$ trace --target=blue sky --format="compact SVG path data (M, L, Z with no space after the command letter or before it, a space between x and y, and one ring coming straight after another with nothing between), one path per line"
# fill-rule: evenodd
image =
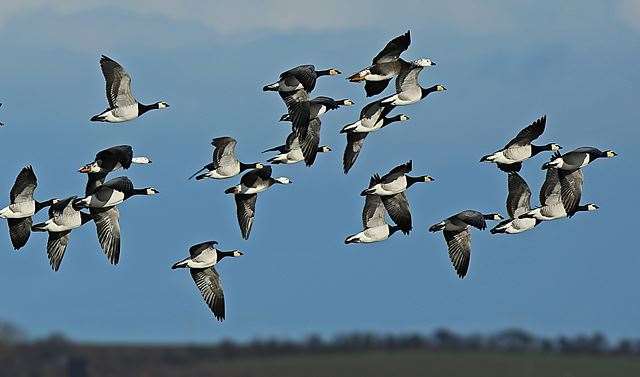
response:
M0 318L18 323L37 337L58 330L74 338L95 341L214 341L224 338L247 339L257 336L300 336L313 332L329 335L349 330L428 331L444 325L463 332L486 331L516 326L549 335L601 331L614 337L640 336L637 279L638 256L631 198L640 180L638 169L637 57L640 53L640 1L591 1L559 5L555 2L410 2L402 9L383 9L382 3L325 1L315 12L291 12L294 1L280 1L258 6L246 0L206 6L161 0L112 5L101 1L7 1L0 16L0 92L3 150L0 196L6 199L19 168L31 162L39 178L38 199L82 193L86 178L75 171L99 150L117 144L131 144L136 154L151 156L154 164L125 172L138 187L152 185L161 191L157 197L135 197L120 207L123 238L120 266L109 265L99 248L93 224L74 231L60 273L51 272L45 253L46 237L35 233L24 250L14 253L6 231L0 232ZM474 232L470 274L460 281L452 270L442 236L426 232L428 226L460 210L469 208L505 214L506 176L477 160L501 146L523 127L545 113L548 127L540 142L557 142L568 149L588 144L620 152L618 159L598 161L586 169L583 201L599 203L600 211L541 226L518 236L492 236L487 232ZM240 238L233 199L222 192L238 180L194 182L185 179L210 158L210 138L226 135L237 137L239 157L246 162L269 157L258 152L282 143L289 129L276 121L285 109L277 95L260 91L282 71L304 62L343 70L344 76L320 79L314 94L353 99L358 105L325 115L322 143L332 145L334 152L320 156L312 169L301 166L277 167L274 174L292 177L294 185L274 188L258 197L256 221L249 242ZM348 176L342 175L341 162L345 141L338 129L355 120L366 100L362 87L343 78L366 65L389 39L411 28L412 44L405 58L431 57L438 65L423 72L422 85L444 84L449 90L401 111L412 119L368 137L362 155ZM360 230L363 199L358 195L371 175L412 159L415 174L432 174L438 181L409 191L415 231L375 245L343 245L344 237ZM213 319L186 271L170 271L171 263L185 256L189 245L216 238L224 249L242 248L246 256L219 265L226 293L227 319L222 325ZM101 53L120 61L133 76L134 93L142 102L167 101L172 107L122 125L94 124L87 119L105 108L104 85L98 62ZM522 172L537 197L545 155L526 163Z

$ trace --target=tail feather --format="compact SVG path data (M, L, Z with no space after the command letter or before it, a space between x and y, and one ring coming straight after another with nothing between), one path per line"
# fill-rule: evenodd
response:
M186 268L189 260L189 258L186 258L186 259L176 262L171 268L171 269Z
M189 180L193 178L200 173L205 170L207 169L204 167L194 173L188 178ZM197 180L203 178L200 178L196 177Z

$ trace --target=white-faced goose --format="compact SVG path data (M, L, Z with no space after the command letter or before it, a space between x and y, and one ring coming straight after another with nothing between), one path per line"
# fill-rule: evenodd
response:
M584 205L580 205L583 181L583 173L581 169L570 171L565 171L550 167L547 171L545 180L540 191L540 200L541 206L533 209L519 216L521 218L531 218L541 221L549 221L572 216L577 212L592 211L599 209L598 205L591 203Z
M376 131L391 123L398 121L404 121L410 118L404 114L400 114L393 117L387 118L387 115L396 107L391 105L385 106L378 100L368 104L361 110L359 119L355 122L347 125L343 127L340 133L356 132L367 133Z
M360 192L362 196L373 194L384 196L394 195L402 192L417 182L423 183L434 181L433 177L426 175L413 177L406 174L412 171L412 162L411 160L406 163L395 167L388 173L381 177L377 173L373 177L374 185Z
M255 216L255 207L257 198L257 194L266 190L274 184L288 184L292 183L290 179L286 177L279 177L275 178L271 177L272 171L271 166L267 166L261 169L255 169L248 172L243 175L239 184L225 190L225 194L234 194L236 205L238 222L244 239L248 239L250 234Z
M211 144L214 148L213 153L212 162L206 165L201 169L194 173L189 179L196 177L197 181L205 178L218 179L224 179L236 176L245 170L254 169L260 169L264 166L260 163L254 163L246 164L241 162L237 159L235 150L237 142L234 138L228 137L219 137L212 140ZM206 170L204 174L198 174Z
M559 144L551 143L541 146L530 144L535 140L544 132L546 123L546 115L538 119L528 126L520 131L514 138L501 149L491 154L482 157L480 162L496 163L498 168L506 172L510 172L521 171L522 162L544 151L557 151L562 148Z
M115 171L119 169L128 169L133 164L151 164L151 159L145 156L133 157L133 148L129 145L118 145L102 150L96 154L94 161L83 166L78 171L82 173L98 173L103 172L107 173Z
M372 65L359 71L348 78L349 81L354 82L365 81L365 89L367 97L382 93L393 77L397 76L408 63L400 58L401 53L407 50L411 42L410 31L391 40L385 46L372 60Z
M221 251L216 248L218 241L206 241L190 247L189 252L190 256L174 264L171 269L188 268L192 277L204 300L214 315L217 320L222 321L225 319L225 304L223 288L218 274L214 266L225 257L238 257L244 255L240 250Z
M153 187L139 188L135 188L132 182L126 177L117 177L106 182L99 186L90 194L81 199L79 199L74 203L76 206L90 208L106 208L116 206L129 198L136 195L144 195L148 196L157 194L159 191Z
M291 132L286 139L286 144L263 151L263 153L275 151L280 153L266 161L274 165L281 164L294 164L304 160L304 156L295 132ZM325 153L333 150L328 146L324 145L317 148L317 153Z
M32 226L32 231L41 232L48 232L47 252L50 264L54 271L58 271L68 244L70 237L70 232L75 229L92 220L92 216L88 213L83 212L75 209L73 203L77 197L73 196L57 202L51 205L49 209L49 219L42 223L36 224Z
M324 96L320 96L309 100L309 118L314 118L319 117L331 110L337 109L341 106L351 106L355 104L351 99L343 99L335 100L332 98ZM280 121L286 122L290 122L298 116L288 113L281 116Z
M517 172L510 172L508 175L508 194L506 202L507 211L510 218L503 221L489 231L493 234L503 233L510 234L517 234L531 229L537 225L540 221L533 218L518 218L531 210L530 201L531 195L531 191L525 180Z
M56 203L58 199L52 199L42 202L33 199L33 195L37 185L37 178L31 166L26 166L20 171L10 192L10 205L0 210L0 217L7 219L11 241L15 250L22 248L27 242L30 236L33 215L42 209Z
M323 70L316 70L314 65L301 65L291 69L280 74L279 80L275 83L264 86L262 91L277 91L283 93L296 91L302 89L309 93L315 88L316 80L319 76L334 75L338 75L342 72L334 68Z
M135 119L150 110L167 108L169 106L166 102L162 101L147 105L139 103L132 94L131 87L131 77L120 64L106 56L102 55L100 62L101 67L106 83L106 96L109 104L109 108L99 114L92 117L91 121L115 123L123 122Z
M542 169L555 168L565 171L572 171L586 166L595 160L601 158L611 158L617 156L617 153L611 150L607 150L603 151L593 147L581 147L562 155L556 152L550 162L543 164Z
M385 214L386 210L381 197L377 195L367 195L366 197L362 215L363 231L353 235L348 236L345 240L345 244L356 243L370 243L382 241L387 239L397 231L402 230L406 233L400 226L387 224L385 220ZM372 177L369 187L372 187L375 183Z
M428 59L419 59L404 67L396 79L396 94L392 95L381 100L381 104L388 104L396 106L404 106L416 103L431 93L436 92L445 91L446 89L443 85L438 84L428 88L422 88L419 83L419 75L423 68L434 64Z
M486 220L492 220L496 221L503 220L502 216L498 214L486 214L473 210L465 210L442 221L429 227L429 232L435 232L442 231L448 247L449 256L458 277L463 278L466 276L469 267L471 248L471 235L469 229L469 225L481 230L486 228Z

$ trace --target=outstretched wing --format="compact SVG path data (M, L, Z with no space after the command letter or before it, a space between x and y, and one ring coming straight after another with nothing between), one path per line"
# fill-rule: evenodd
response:
M374 64L390 62L394 61L398 59L401 53L407 50L411 42L410 31L407 31L406 33L400 36L396 37L387 43L387 45L373 58L372 63Z
M111 264L117 265L119 261L120 251L120 237L119 210L115 207L110 207L106 209L90 209L91 215L95 223L97 232L97 236L102 249Z
M575 214L580 203L583 183L584 177L581 168L571 172L565 172L563 171L559 172L561 196L563 206L569 218Z
M106 96L111 108L131 106L137 104L137 100L133 97L131 89L131 78L130 76L119 63L104 55L102 55L100 62L101 67L106 83Z
M237 160L235 153L235 149L237 144L236 140L230 137L221 137L213 139L211 143L214 147L213 155L212 160L215 166L219 166L230 165L234 164Z
M225 305L223 289L221 283L220 278L216 270L212 267L204 269L190 269L190 273L204 300L213 313L217 320L222 321L225 319Z
M33 200L33 194L37 186L37 179L34 172L32 167L29 165L22 169L16 178L15 182L10 192L10 199L12 203L17 203L22 202L29 201Z
M249 238L255 216L255 207L257 198L257 194L236 194L235 198L237 213L237 217L239 225L241 230L242 236L245 240Z
M367 133L355 132L348 132L347 135L347 145L346 145L343 157L343 169L345 174L347 174L354 164L359 155L365 140Z
M295 129L305 161L306 165L311 166L315 161L320 141L320 136L321 122L319 118L314 118L310 120L305 132L301 129Z
M27 242L30 236L32 223L32 218L33 217L29 216L24 218L8 218L7 220L8 222L9 232L12 244L15 250L22 248Z
M506 204L507 211L511 219L516 218L530 210L530 205L531 191L525 180L517 173L510 173L508 176L508 194Z
M49 260L51 266L54 271L58 271L63 258L67 247L69 242L69 237L70 231L66 231L62 232L49 232L49 235L47 245L47 252Z
M409 204L405 192L402 192L397 194L389 196L385 196L381 198L385 208L392 220L399 226L403 233L408 234L412 228L412 219Z
M466 229L461 231L452 231L444 230L443 233L448 247L449 257L459 278L464 278L467 274L470 261L471 245L471 236L469 231Z
M521 130L505 147L506 148L515 145L526 145L531 144L532 141L536 139L544 132L546 123L546 115L545 115L535 121L528 126Z
M395 167L388 173L381 177L381 181L385 183L391 182L395 180L403 175L408 174L412 169L412 159L406 163L399 165Z

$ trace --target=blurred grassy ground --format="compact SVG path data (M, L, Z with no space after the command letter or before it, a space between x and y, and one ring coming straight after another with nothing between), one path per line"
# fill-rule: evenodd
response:
M413 377L417 376L476 377L614 377L640 376L640 359L608 356L579 356L539 354L493 353L467 353L433 352L421 351L374 352L264 358L241 359L206 365L191 366L189 372L182 368L165 369L166 376L191 376L195 371L193 367L206 375L230 377L249 377L266 376L289 377L352 377L357 376L378 377Z

